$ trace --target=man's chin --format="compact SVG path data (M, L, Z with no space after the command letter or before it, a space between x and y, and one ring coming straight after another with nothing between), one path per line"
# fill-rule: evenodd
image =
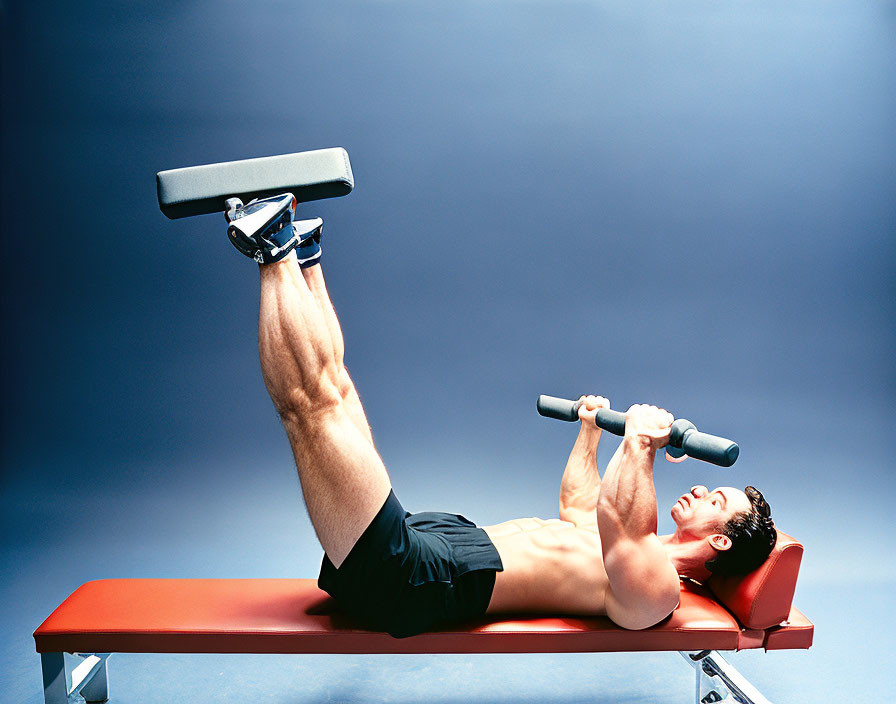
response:
M677 503L672 506L670 511L670 515L677 527L678 523L678 518L680 514L681 509L680 505Z

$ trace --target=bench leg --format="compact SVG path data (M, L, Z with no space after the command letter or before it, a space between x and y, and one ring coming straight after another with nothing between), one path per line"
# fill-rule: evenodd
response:
M86 702L104 702L108 700L108 683L106 662L110 654L73 654L80 662L74 667L70 669L66 660L66 653L55 652L53 653L41 653L41 662L43 677L45 704L70 704L76 701L76 697L79 693Z
M740 704L772 704L716 651L700 651L698 652L680 652L684 659L696 670L696 704L712 704L716 702L736 702Z
M41 665L42 669L45 704L68 704L68 694L71 688L71 675L65 664L64 653L58 652L51 653L41 653Z
M90 656L98 658L99 662L92 663L93 667L92 673L87 676L86 680L81 687L80 693L87 703L94 703L105 702L109 699L108 692L108 685L107 664L108 654ZM90 661L89 657L82 666Z

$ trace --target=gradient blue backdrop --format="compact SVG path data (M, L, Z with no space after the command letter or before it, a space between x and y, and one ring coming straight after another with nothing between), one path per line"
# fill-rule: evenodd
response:
M291 455L260 378L256 349L257 272L227 243L220 215L168 222L157 209L154 173L167 168L340 145L350 153L357 187L348 198L303 205L301 215L325 218L324 268L346 338L347 358L397 493L410 510L451 510L483 524L525 515L556 516L558 482L576 429L535 415L536 394L603 393L621 410L638 401L657 403L741 444L741 458L731 471L693 462L657 465L661 532L672 529L667 507L691 484L757 485L767 494L779 526L807 546L796 602L817 625L816 646L807 653L743 653L733 660L773 698L787 701L856 700L888 684L875 654L894 625L889 604L896 568L889 545L894 482L890 445L894 394L896 11L892 2L643 3L528 0L261 2L7 2L0 4L2 23L2 417L0 421L3 651L11 701L40 702L40 675L30 633L65 596L86 580L107 577L315 576L321 555L301 501ZM690 701L690 669L669 654L586 656L354 658L123 656L112 660L112 695L120 701L557 701ZM605 463L616 443L606 437L599 458Z

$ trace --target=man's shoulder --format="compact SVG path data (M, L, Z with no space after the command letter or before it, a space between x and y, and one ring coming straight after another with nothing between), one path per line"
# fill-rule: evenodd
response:
M680 578L657 535L647 535L634 540L620 541L605 558L605 566L610 584L607 596L607 613L612 620L625 628L640 629L656 624L670 614L678 605L680 590Z

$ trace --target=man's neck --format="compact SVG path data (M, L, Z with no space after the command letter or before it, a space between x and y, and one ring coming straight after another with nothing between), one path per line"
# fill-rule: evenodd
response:
M667 556L681 578L688 578L704 584L711 574L705 566L706 557L702 548L703 540L691 540L683 539L677 534L659 535L658 537L666 551Z

